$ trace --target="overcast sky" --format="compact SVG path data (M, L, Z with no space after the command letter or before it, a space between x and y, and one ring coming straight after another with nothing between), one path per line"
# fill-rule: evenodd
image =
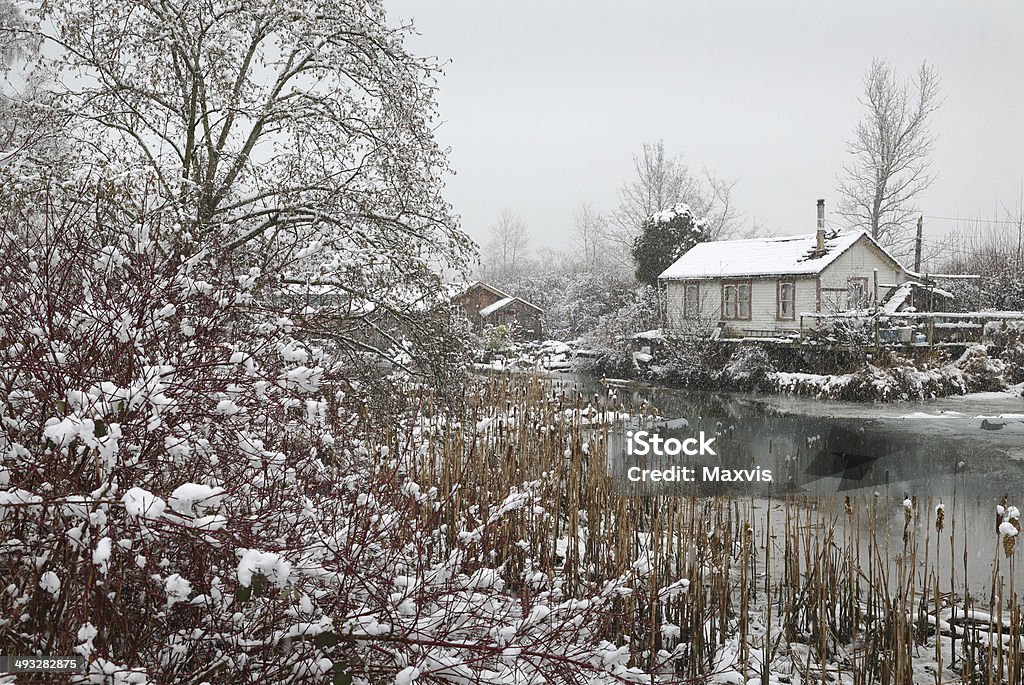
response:
M504 207L519 213L530 227L532 246L568 247L574 209L584 200L607 212L617 204L617 191L631 171L631 157L645 141L663 139L668 152L682 155L691 167L707 166L723 177L739 179L733 196L745 217L781 234L814 231L815 198L825 197L830 214L836 203L835 180L851 133L861 114L862 77L874 56L888 59L902 78L910 75L925 59L939 69L945 103L932 122L938 140L933 158L939 178L921 201L924 214L939 217L1002 217L1001 203L1017 207L1024 177L1024 0L993 0L981 3L952 0L824 2L733 0L670 2L587 0L519 0L499 3L476 0L386 0L393 19L413 19L420 34L408 40L414 53L450 60L440 84L441 144L449 147L457 175L448 180L449 197L469 234L482 243ZM926 233L948 232L956 223L926 218Z

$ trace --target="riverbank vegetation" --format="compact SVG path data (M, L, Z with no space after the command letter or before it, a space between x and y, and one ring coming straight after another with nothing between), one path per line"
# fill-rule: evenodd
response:
M673 387L696 387L802 395L826 399L857 401L909 401L986 391L1002 391L1024 380L1024 328L1011 322L992 328L988 344L965 345L959 348L914 349L884 348L840 349L800 348L769 343L726 341L692 338L678 338L655 331L640 337L605 338L589 349L589 354L577 358L576 370L593 376L646 380Z
M6 411L22 421L20 442L5 456L2 516L4 576L12 580L0 600L3 642L27 655L43 649L89 657L89 682L340 682L563 683L816 682L873 683L1018 681L1023 667L1016 559L1019 512L1004 501L986 541L967 522L978 506L969 500L925 501L878 498L627 497L619 494L607 467L611 431L659 415L653 405L630 406L613 394L590 396L528 376L491 376L474 387L459 410L436 402L428 389L408 393L411 403L388 425L371 421L335 391L314 402L308 382L323 392L336 388L331 373L261 386L269 358L256 357L253 375L244 358L221 365L232 388L202 427L178 409L199 399L186 391L195 366L128 388L120 408L114 386L100 386L91 406L115 414L80 416L88 396L72 393L66 418L49 422L26 401ZM167 435L180 435L185 420L193 431L164 449L148 439L157 420ZM973 559L988 554L992 566L980 574Z

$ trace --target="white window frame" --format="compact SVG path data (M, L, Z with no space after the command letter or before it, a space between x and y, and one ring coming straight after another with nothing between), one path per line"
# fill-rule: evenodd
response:
M795 320L796 314L796 283L792 280L784 280L778 282L777 312L776 319L782 321L791 321ZM789 292L788 297L784 294L787 288ZM785 311L788 304L789 312Z
M685 283L683 287L683 317L686 319L694 319L698 318L700 309L700 285L697 283ZM691 292L693 293L692 302L690 296Z
M849 277L847 287L847 310L855 310L865 308L868 303L868 279L864 277ZM855 298L855 290L859 291L859 298Z
M752 317L752 281L722 281L722 320L750 321Z

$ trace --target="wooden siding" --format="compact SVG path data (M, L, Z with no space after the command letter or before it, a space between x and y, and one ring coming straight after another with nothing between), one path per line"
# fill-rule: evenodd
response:
M696 318L684 318L685 281L668 281L666 288L666 323L669 328L690 332L711 331L722 321L731 333L743 335L745 331L777 331L782 332L799 330L799 312L816 310L817 284L816 277L788 277L780 279L795 284L796 316L792 321L777 321L776 316L778 278L761 278L749 279L751 286L751 304L750 319L724 321L722 317L722 291L723 281L719 279L707 279L698 282L700 287L700 316Z
M722 322L726 334L730 336L758 335L771 332L783 333L800 331L800 315L804 313L829 312L841 301L841 310L846 308L848 283L851 278L866 278L868 282L867 294L869 301L873 294L873 271L877 268L879 284L900 284L906 280L905 272L894 264L865 237L860 239L818 275L788 276L767 276L741 280L751 282L751 315L749 320L723 320L722 305L723 283L736 282L736 279L670 280L666 282L666 326L670 329L693 333L710 332ZM791 282L795 284L795 314L793 320L781 320L777 319L778 289L780 282ZM683 317L686 283L698 283L700 288L700 317ZM879 287L879 298L883 301L890 288ZM805 328L815 328L816 320L804 320Z
M847 295L850 278L867 278L867 305L871 305L874 292L874 269L878 270L878 284L899 285L906 280L905 272L896 266L865 237L859 240L822 272L821 277L822 296L821 311L825 313L847 310ZM880 285L878 293L879 301L884 301L890 289Z

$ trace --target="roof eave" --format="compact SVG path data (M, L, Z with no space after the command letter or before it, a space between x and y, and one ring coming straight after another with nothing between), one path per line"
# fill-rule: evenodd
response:
M746 274L727 274L705 275L660 276L658 280L673 281L719 280L730 279L766 279L792 277L814 277L819 275L823 269L810 271L798 272Z

